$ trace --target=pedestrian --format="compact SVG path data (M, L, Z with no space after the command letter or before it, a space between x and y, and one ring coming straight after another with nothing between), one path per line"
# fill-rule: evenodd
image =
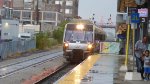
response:
M144 80L147 81L149 80L150 74L150 59L149 55L150 51L148 50L146 50L144 54L146 56L143 57L144 63L144 72L145 76Z
M142 40L138 40L135 44L135 56L136 60L137 72L141 73L141 78L144 79L144 74L143 76L144 72L143 67L143 62L141 58L142 58L142 55L144 51L148 49L147 39L148 41L148 39L145 35Z

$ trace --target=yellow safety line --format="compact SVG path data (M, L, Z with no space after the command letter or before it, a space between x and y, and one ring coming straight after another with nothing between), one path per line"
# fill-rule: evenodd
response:
M89 56L85 61L76 67L69 73L63 78L58 81L58 84L80 84L82 79L83 79L83 78L88 72L100 57L99 53L98 55Z
M127 66L128 60L128 56L129 44L129 40L130 28L130 24L128 24L127 33L127 34L126 47L126 55L125 62L125 66Z

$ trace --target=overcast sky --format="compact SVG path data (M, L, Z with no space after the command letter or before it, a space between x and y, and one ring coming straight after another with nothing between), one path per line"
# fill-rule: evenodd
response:
M94 12L96 20L98 23L102 20L99 18L103 18L103 22L106 22L110 15L111 13L112 21L115 22L116 20L117 5L117 0L79 0L79 14L78 12L79 16L80 16L84 19L89 19L93 14Z

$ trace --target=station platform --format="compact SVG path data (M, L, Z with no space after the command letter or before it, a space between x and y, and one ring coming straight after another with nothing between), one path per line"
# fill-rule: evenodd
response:
M113 82L115 75L118 71L117 72L118 62L117 64L118 60L118 56L117 56L114 54L109 54L111 55L107 54L108 55L104 54L96 54L98 55L93 55L89 56L86 60L81 63L72 70L65 75L53 84L113 84Z

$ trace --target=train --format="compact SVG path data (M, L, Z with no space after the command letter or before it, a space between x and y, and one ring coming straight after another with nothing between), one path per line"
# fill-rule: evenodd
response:
M90 55L96 52L99 52L99 48L100 48L99 42L104 41L105 41L106 37L106 33L103 30L103 29L97 26L90 21L89 20L85 20L79 19L81 20L73 20L66 24L64 29L63 44L63 55L67 61L74 62L79 62L85 59Z

